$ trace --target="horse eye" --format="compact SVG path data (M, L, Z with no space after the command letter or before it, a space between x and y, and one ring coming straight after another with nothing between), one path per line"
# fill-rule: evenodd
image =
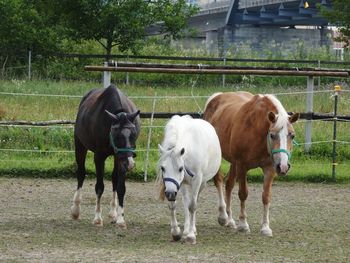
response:
M295 134L289 133L288 136L292 139L296 138L295 137Z
M179 172L182 172L183 171L183 167L180 167L179 170Z
M276 139L276 135L271 133L270 136L271 139L274 140Z
M161 167L161 171L164 172L165 172L165 169L162 165Z

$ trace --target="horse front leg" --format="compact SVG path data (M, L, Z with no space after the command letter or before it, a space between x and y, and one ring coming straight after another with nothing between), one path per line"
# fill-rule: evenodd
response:
M247 222L247 216L245 203L248 196L247 175L246 176L247 171L245 168L240 165L237 165L236 172L237 172L237 176L239 183L239 189L238 193L240 201L240 207L239 222L237 227L237 231L243 232L246 233L250 233L250 228Z
M264 181L262 197L263 207L263 214L261 228L261 233L262 235L272 237L272 231L269 225L269 210L271 198L271 193L272 183L275 176L275 171L273 167L271 166L272 167L263 168L264 174Z
M110 209L109 216L111 219L113 224L117 222L117 209L118 205L117 196L118 175L116 166L115 165L112 174L112 198L110 204Z
M126 190L125 181L126 173L126 169L125 167L120 161L116 160L115 167L117 166L118 168L117 181L117 189L116 187L117 192L118 202L117 215L116 224L119 228L126 229L127 227L124 216L124 199Z
M71 207L71 217L74 219L79 219L80 215L81 207L80 205L82 200L82 187L86 176L85 163L86 158L87 150L76 136L75 137L75 155L77 166L77 180L78 182L77 189L74 194L73 201L73 203Z
M218 171L216 175L214 177L214 183L216 187L218 192L219 209L218 223L222 226L224 226L228 224L228 215L226 209L227 209L225 199L224 201L223 182L223 177L221 171Z
M176 201L170 201L168 207L169 205L171 220L171 234L174 241L179 241L181 238L181 231L178 225L178 223L176 217Z
M102 155L95 153L94 158L96 173L97 181L95 185L96 201L95 212L95 216L93 222L94 225L99 226L103 226L102 212L101 203L101 198L104 191L104 184L103 180L104 172L104 165L106 157Z

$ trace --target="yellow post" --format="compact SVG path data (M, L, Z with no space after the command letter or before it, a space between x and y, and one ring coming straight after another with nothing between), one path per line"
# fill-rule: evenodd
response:
M338 100L338 96L341 90L341 86L340 85L336 85L335 87L334 85L334 93L335 91L334 98L335 98L334 105L334 113L333 122L334 120L333 127L333 151L332 170L332 178L334 182L336 179L336 165L338 165L338 163L336 161L336 155L337 129L337 110Z

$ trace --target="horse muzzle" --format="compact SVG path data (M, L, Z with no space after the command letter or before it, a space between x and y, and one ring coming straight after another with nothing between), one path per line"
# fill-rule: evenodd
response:
M287 175L287 174L289 170L291 165L289 164L291 163L287 163L287 165L283 165L279 164L276 166L276 171L279 176L283 176Z
M174 201L176 200L177 192L173 191L165 191L165 195L168 201Z
M127 158L128 164L127 169L130 171L131 170L135 167L135 163L133 157L129 157Z

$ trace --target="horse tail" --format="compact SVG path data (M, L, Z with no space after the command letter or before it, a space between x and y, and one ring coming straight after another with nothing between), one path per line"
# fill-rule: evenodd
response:
M222 187L223 183L224 176L222 171L220 170L219 170L214 177L214 183L217 188Z

